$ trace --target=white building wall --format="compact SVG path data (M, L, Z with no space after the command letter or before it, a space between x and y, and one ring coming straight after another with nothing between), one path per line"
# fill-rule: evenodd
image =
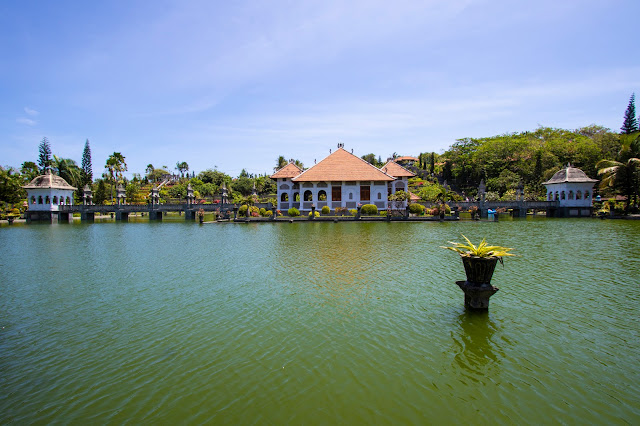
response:
M556 200L556 192L558 195L559 207L591 207L593 199L593 188L594 184L589 182L581 183L563 182L565 183L551 184L545 185L547 189L547 195L546 199L550 201L549 194L552 194L553 200ZM577 199L578 190L579 192L580 190L581 198ZM573 199L571 199L571 193L573 193ZM561 196L564 191L564 198Z
M44 188L42 189L28 189L27 192L28 208L32 211L49 211L56 212L61 210L60 205L74 205L73 194L73 190L54 189L48 188ZM39 205L38 200L41 195L43 203ZM53 203L55 196L57 199L57 204ZM47 203L47 195L49 198L49 203ZM33 203L33 197L35 197L35 203ZM64 201L60 202L61 196ZM69 201L67 203L67 196Z
M294 197L294 193L298 192L300 196L299 210L304 211L309 211L314 203L318 211L322 206L327 205L333 210L337 207L347 207L351 209L357 208L357 204L362 204L369 203L378 205L378 209L387 209L387 182L379 182L379 183L368 181L361 182L357 181L353 184L347 185L345 181L339 182L326 182L326 187L322 186L323 182L306 182L299 185L299 189L293 189L294 183L289 179L278 179L277 188L278 209L285 210L295 205ZM362 201L360 191L361 185L370 185L370 200ZM341 186L341 200L337 201L333 200L332 195L334 186ZM312 196L312 201L304 201L304 193L311 190ZM321 191L325 191L327 197L326 201L319 201L319 195ZM282 193L287 193L289 198L289 202L281 202ZM289 189L283 189L283 185L287 185ZM284 209L283 204L289 206Z

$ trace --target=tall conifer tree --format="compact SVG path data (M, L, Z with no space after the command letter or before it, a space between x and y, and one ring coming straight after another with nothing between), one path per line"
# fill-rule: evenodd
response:
M625 112L623 125L621 128L621 134L628 134L633 133L638 131L638 122L636 117L635 104L635 95L634 92L631 96L628 106Z
M87 138L84 148L82 158L82 185L91 184L93 181L92 163L90 146L89 145L89 141Z
M38 164L41 170L41 173L44 173L46 168L51 166L52 161L51 157L52 153L49 141L45 136L41 142L39 146L39 157Z

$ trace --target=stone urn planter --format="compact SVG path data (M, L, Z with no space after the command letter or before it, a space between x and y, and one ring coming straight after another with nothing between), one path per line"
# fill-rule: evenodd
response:
M490 257L482 257L461 255L461 257L467 279L468 282L480 285L485 284L489 284L495 269L496 265L500 258L496 256Z
M465 271L467 279L464 281L456 281L456 283L465 294L465 307L471 309L481 309L486 310L489 306L489 298L500 289L491 285L491 279L498 261L502 262L503 256L513 256L513 254L508 252L513 249L500 246L489 246L484 239L478 246L474 245L469 239L462 235L465 239L466 243L449 242L453 246L442 247L456 252L460 255Z

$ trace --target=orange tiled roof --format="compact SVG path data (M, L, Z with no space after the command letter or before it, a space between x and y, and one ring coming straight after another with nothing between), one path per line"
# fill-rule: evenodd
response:
M393 161L389 161L383 166L381 168L382 171L392 176L397 177L412 177L416 176L416 175Z
M416 157L408 156L400 156L402 157L396 157L394 161L414 161L416 162L420 160Z
M342 148L340 148L321 161L291 180L298 182L315 182L338 181L394 181L394 177L390 176L366 161L348 152Z
M292 178L299 175L303 171L293 163L290 163L275 172L275 173L269 177L273 179L280 178Z
M420 197L410 191L409 190L410 201L412 202L416 202L420 201Z

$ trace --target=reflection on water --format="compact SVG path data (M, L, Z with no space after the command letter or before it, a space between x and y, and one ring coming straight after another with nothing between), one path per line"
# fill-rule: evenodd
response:
M500 328L487 311L474 311L466 310L457 317L457 327L450 333L457 347L456 354L454 358L456 365L462 369L467 377L479 380L488 375L493 376L499 374L499 367L501 360L505 357L505 353L501 346L499 339L494 338L495 332L500 332Z

